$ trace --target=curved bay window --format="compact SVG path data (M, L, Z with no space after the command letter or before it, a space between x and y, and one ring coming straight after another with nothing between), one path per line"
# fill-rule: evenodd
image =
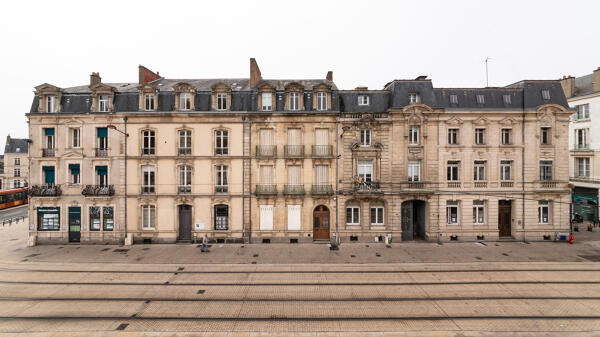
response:
M228 205L215 205L214 208L214 226L215 230L228 230Z

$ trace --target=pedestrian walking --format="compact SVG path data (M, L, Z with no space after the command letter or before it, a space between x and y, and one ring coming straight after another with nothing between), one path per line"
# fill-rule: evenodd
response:
M202 238L202 243L201 252L208 252L208 239L206 234L204 234Z

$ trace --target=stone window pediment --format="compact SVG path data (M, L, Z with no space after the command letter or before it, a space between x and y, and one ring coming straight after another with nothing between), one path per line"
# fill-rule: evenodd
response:
M460 118L456 116L452 116L451 118L445 121L446 124L456 126L463 124L464 121Z
M481 116L480 116L472 122L473 124L483 126L488 125L490 121L489 120L488 118Z
M39 98L38 108L38 112L48 112L47 108L49 97L52 98L54 108L52 112L60 112L61 104L60 104L62 93L62 89L53 85L46 83L35 87L37 93Z
M285 110L304 110L304 87L298 83L293 82L285 86Z
M97 83L88 87L92 90L92 105L90 110L93 112L109 112L114 111L113 103L114 99L114 94L115 88L111 86L107 85L103 83ZM106 95L107 101L103 101L101 105L100 98Z
M227 111L231 109L231 90L232 92L231 86L221 82L215 84L211 87L212 91L212 110Z
M175 91L175 110L195 110L194 100L195 102L195 95L196 91L194 87L190 84L185 82L180 82L176 84L173 87ZM189 101L183 99L182 94L188 95ZM182 105L182 101L185 101L186 106Z

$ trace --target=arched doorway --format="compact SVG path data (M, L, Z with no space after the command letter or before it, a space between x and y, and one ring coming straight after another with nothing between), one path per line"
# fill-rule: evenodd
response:
M419 239L425 239L426 228L426 202L419 200L410 200L402 203L402 240L405 241Z
M191 241L192 219L191 213L192 209L191 205L182 204L178 206L179 222L179 230L178 241Z
M330 217L329 210L325 205L320 205L315 208L313 215L313 240L329 240L330 236Z

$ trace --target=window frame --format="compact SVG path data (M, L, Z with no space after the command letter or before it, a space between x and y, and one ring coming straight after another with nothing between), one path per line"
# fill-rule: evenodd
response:
M145 205L141 205L142 229L143 230L155 230L156 226L156 205L147 204ZM147 223L145 219L152 220L151 223ZM148 214L148 218L146 218L146 211Z
M371 146L371 129L361 129L360 132L360 145L363 147L367 147Z
M317 111L326 111L328 108L327 103L328 97L328 93L324 92L318 92L316 93L317 105Z
M109 99L108 95L99 95L98 98L98 112L109 112Z
M51 113L57 112L56 105L57 97L55 96L46 96L46 112Z
M186 111L192 110L191 109L191 93L187 92L181 92L179 95L179 110Z
M485 145L485 128L475 128L474 132L475 138L475 145Z
M228 110L228 93L217 93L216 96L216 110L220 111L224 111Z
M500 170L500 181L513 181L512 168L513 164L513 160L500 160L500 166L499 164Z
M144 165L140 168L142 168L142 193L155 193L156 191L156 167L153 165Z
M224 193L228 192L229 181L228 170L229 169L228 165L220 164L216 165L215 166L215 184L214 184L216 189L218 188L220 193Z
M193 180L192 173L193 171L192 166L188 165L179 165L178 168L178 191L182 192L186 192L191 193L192 183L192 178ZM182 190L183 187L183 191Z
M449 226L456 226L460 225L460 211L459 202L457 201L453 201L450 200L446 201L446 225ZM455 222L452 222L452 211L454 208L455 212Z
M503 95L503 103L506 105L510 105L511 103L511 95Z
M551 99L550 90L548 89L542 89L541 91L542 99L545 101L549 101Z
M504 145L512 145L512 128L502 128L501 131L501 144Z
M487 162L484 160L475 160L474 163L474 170L473 168L474 176L474 181L487 181L486 176L486 167Z
M485 225L486 223L486 204L485 200L473 200L473 225Z
M447 131L447 137L448 145L458 145L459 143L459 129L457 128L448 128Z
M407 163L407 180L411 182L417 182L421 181L421 161L419 160L409 160ZM415 176L415 172L416 170L416 174Z
M144 105L145 111L154 111L155 109L155 95L151 93L147 93L149 94L144 94Z
M347 206L346 209L346 225L354 226L359 225L360 225L360 207L358 206ZM348 217L350 211L351 222L348 222Z
M553 179L553 160L543 159L539 161L540 175L539 177L540 181L552 181Z
M81 148L81 128L70 128L71 144L71 148Z
M178 154L181 155L191 155L192 149L192 130L186 129L182 129L178 130ZM184 144L182 144L182 139L183 141Z
M454 94L450 94L452 95L449 95L450 104L453 105L458 105L458 95Z
M291 111L296 111L300 110L300 104L299 106L300 98L300 93L298 92L289 92L288 95L288 109Z
M575 157L575 162L574 164L575 172L576 177L587 178L589 178L591 174L591 158L589 157ZM583 174L580 173L583 171Z
M460 181L460 161L450 160L452 161L447 161L447 172L446 177L447 181Z
M408 98L409 104L414 104L421 103L421 98L419 93L412 92L414 93L408 93Z
M544 225L548 225L552 223L551 214L551 204L550 200L539 200L538 203L538 223ZM544 209L546 213L546 217L545 222L543 217L543 215L544 217Z
M414 126L409 126L409 145L419 145L420 135L420 127L418 126L412 125Z
M380 205L376 205L378 206L371 206L370 209L370 225L373 226L385 226L385 207ZM375 210L375 222L373 222L373 213Z
M370 104L370 99L368 95L364 94L359 94L358 97L358 105L361 106L369 106Z
M481 94L477 94L476 96L476 100L478 105L484 105L485 103L485 96Z
M273 93L269 92L264 92L262 93L261 94L261 110L264 111L273 111ZM269 105L265 105L266 97L268 97Z
M229 139L228 130L220 129L214 131L214 141L215 139L214 147L214 151L215 155L221 156L225 156L229 154ZM223 143L225 143L225 146L223 146Z
M361 177L363 182L370 182L374 180L374 171L373 160L358 160L357 165L357 176L360 180ZM363 169L368 169L370 170L365 170Z
M545 127L540 127L540 144L543 145L550 145L552 144L551 137L551 127L543 126Z
M153 130L142 130L142 155L144 156L148 156L155 155L156 153L156 132Z

